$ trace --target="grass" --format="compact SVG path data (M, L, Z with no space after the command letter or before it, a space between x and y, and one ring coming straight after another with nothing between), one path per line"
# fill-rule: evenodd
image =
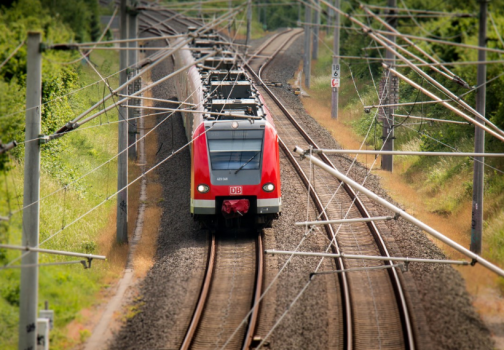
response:
M98 291L122 270L125 247L117 247L114 242L114 229L115 198L106 199L116 191L117 163L115 159L108 162L117 152L117 124L106 124L117 120L117 114L113 111L67 135L67 146L58 156L64 169L70 169L78 179L105 162L105 165L62 190L67 183L65 179L56 178L43 171L41 175L41 198L47 197L40 203L40 242L48 239L56 232L61 231L44 244L42 248L97 254L110 254L108 261L93 261L92 269L84 270L82 264L73 265L41 267L39 278L39 309L47 300L50 308L55 311L55 328L51 333L51 348L64 349L86 339L89 335L84 331L77 340L69 339L65 327L74 320L79 318L79 311L96 303ZM19 269L0 270L0 349L17 349L17 326L19 309ZM0 178L0 213L5 214L19 209L22 202L24 168L22 162L14 162L14 168ZM81 91L72 98L73 105L79 107L75 114L100 100L105 92L102 83ZM118 70L118 53L100 51L91 55L91 59L106 76ZM7 224L3 224L10 244L21 244L22 224L22 212L15 213ZM80 66L79 71L81 85L85 86L99 79L89 66ZM74 261L79 259L39 253L39 263ZM3 250L2 263L9 262L19 256L20 252ZM79 217L101 204L99 208L74 223ZM109 80L114 87L118 85L118 79L114 77Z

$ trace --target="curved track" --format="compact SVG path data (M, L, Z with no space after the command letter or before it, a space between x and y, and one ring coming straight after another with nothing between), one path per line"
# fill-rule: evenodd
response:
M343 331L345 339L345 348L350 349L374 348L385 349L415 349L415 341L407 305L398 271L394 267L381 270L352 272L338 274L342 293L343 307L346 317L346 323ZM366 208L350 187L343 184L344 191L338 189L340 185L335 179L325 172L319 171L314 174L314 181L309 185L307 174L311 171L309 162L297 162L291 151L296 145L306 148L318 148L316 144L296 121L293 115L264 83L260 75L262 70L281 51L282 47L266 48L273 46L280 34L261 48L262 54L255 56L253 64L247 67L256 80L267 105L275 118L275 124L281 140L281 147L311 193L315 204L321 214L321 220L348 218L370 217ZM326 231L330 239L335 236L333 250L351 254L390 256L378 229L374 223L366 224L360 223L349 225L326 225ZM339 259L337 263L338 269L363 268L390 265L389 263ZM327 157L321 155L323 161L334 167ZM284 32L283 41L287 43L284 38L290 32ZM271 52L266 56L264 52Z

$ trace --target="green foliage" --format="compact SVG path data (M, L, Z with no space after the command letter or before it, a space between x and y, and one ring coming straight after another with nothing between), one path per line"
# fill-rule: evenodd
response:
M75 35L76 40L80 42L94 40L98 39L101 32L99 25L99 17L98 0L74 0L70 1L64 0L40 0L43 7L49 10L51 17L60 19L64 23L68 24Z
M40 242L64 228L60 233L44 244L44 248L90 253L98 251L97 236L106 224L113 208L112 201L107 202L96 211L71 226L69 224L99 204L114 191L116 178L116 164L115 160L79 180L84 175L110 159L115 154L117 147L116 124L99 127L101 120L96 120L87 131L85 127L41 146L41 182ZM100 31L88 25L77 35L70 29L83 23L74 20L78 12L64 13L66 7L74 6L87 21L82 5L93 9L97 2L93 0L71 1L20 0L9 4L3 3L0 13L0 62L6 59L25 38L28 30L41 30L44 43L56 43L94 39ZM104 88L101 83L75 94L74 91L99 79L91 68L78 63L71 65L63 65L58 62L68 62L79 56L74 52L48 51L43 53L42 74L42 133L51 134L102 97ZM45 267L40 269L39 303L47 300L56 313L56 329L51 333L52 348L65 348L64 326L74 319L81 309L92 305L103 277L107 272L107 263L95 263L91 272L78 265ZM12 140L23 141L25 130L25 115L26 45L22 47L0 70L0 137L4 144ZM20 145L7 153L0 156L0 216L9 216L13 213L8 222L0 222L0 243L21 244L22 219L23 167L24 146ZM20 269L0 271L0 349L14 349L17 342L17 322L19 310L19 291ZM115 52L94 52L92 59L103 74L108 75L118 70L118 56ZM11 262L21 254L11 250L0 250L0 265ZM39 263L68 261L73 259L41 253ZM104 120L117 121L116 113L110 111ZM117 86L118 80L114 77L109 80L113 86ZM70 183L65 190L59 189ZM59 6L58 11L52 6Z
M20 297L20 286L19 281L13 280L11 280L10 283L6 284L3 285L0 290L0 294L10 305L19 307Z

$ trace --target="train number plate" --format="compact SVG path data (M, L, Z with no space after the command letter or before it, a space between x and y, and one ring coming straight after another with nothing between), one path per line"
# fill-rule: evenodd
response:
M242 186L230 186L230 195L241 195L242 193Z

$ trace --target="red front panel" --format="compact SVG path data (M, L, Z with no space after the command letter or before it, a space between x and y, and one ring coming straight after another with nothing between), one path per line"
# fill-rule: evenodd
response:
M211 184L209 170L209 163L207 147L207 141L204 133L204 126L202 123L196 130L193 137L192 167L191 196L194 199L201 199L212 200L219 196L255 196L259 199L277 198L281 198L280 187L279 150L276 131L270 124L266 124L264 139L262 166L262 174L261 183L257 185L226 186L214 185ZM199 193L195 188L200 184L206 184L210 186L210 191L207 193ZM262 186L267 183L273 183L276 188L271 192L267 192L262 189Z

